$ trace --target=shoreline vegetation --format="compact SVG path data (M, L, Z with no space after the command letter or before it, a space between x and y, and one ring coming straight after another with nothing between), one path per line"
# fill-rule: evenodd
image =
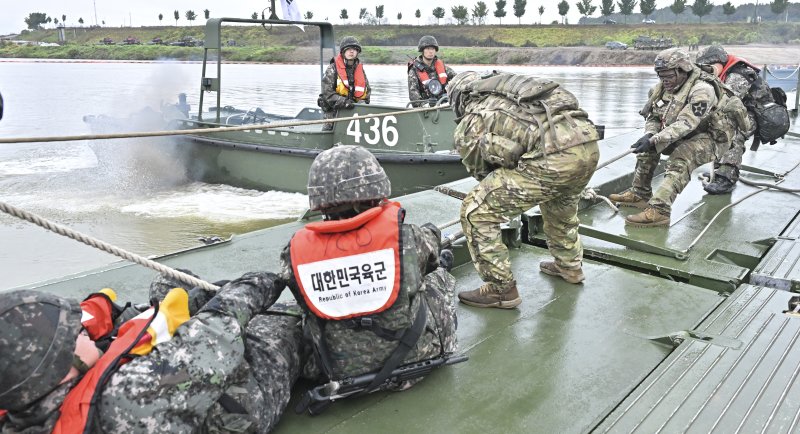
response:
M420 35L431 34L440 42L442 58L449 64L568 65L651 65L657 51L632 49L634 39L641 35L657 38L671 38L677 46L719 44L730 45L761 44L778 44L793 52L800 49L800 23L763 23L758 25L737 23L731 24L579 25L562 25L406 26L391 25L380 26L344 25L335 27L336 36L352 35L359 39L364 48L361 56L367 64L403 64L416 54L416 45ZM166 44L190 37L202 40L204 26L177 27L160 26L133 28L66 28L67 43L56 46L21 45L12 41L0 41L0 58L202 61L203 48L154 44L147 44L158 37ZM293 26L275 26L265 29L259 26L231 26L223 28L223 43L231 44L223 49L223 57L227 62L315 63L319 61L318 32L311 26L304 32ZM58 37L56 29L25 31L13 40L41 43L57 43ZM142 43L133 45L104 45L99 42L107 37L118 44L126 38L134 38ZM629 45L628 50L608 50L603 47L608 41L620 41ZM760 59L755 61L774 63L795 63L798 56L788 56L792 61Z

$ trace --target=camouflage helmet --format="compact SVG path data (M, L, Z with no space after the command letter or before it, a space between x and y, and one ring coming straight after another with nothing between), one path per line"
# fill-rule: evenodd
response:
M655 72L675 69L680 69L687 72L691 71L693 67L689 57L687 53L677 48L672 48L661 51L656 57L654 62Z
M0 372L4 372L0 379L0 408L8 410L20 410L51 392L67 374L72 366L77 337L81 329L81 309L78 301L62 298L48 293L26 290L18 290L0 294Z
M438 53L439 45L437 41L434 36L430 35L426 35L421 37L418 43L418 51L421 52L426 48L431 46L435 48Z
M340 43L340 53L342 53L348 48L355 48L359 53L362 51L362 47L359 42L355 37L351 36L344 36Z
M458 74L449 81L446 88L447 93L451 107L453 107L457 117L461 117L466 103L466 97L469 93L468 86L475 81L481 78L481 74L474 71L467 71Z
M374 155L362 147L351 145L339 145L318 154L309 169L308 188L309 203L311 210L323 210L342 205L387 198L391 193L391 183L383 169Z
M722 46L716 44L706 47L698 52L695 63L699 65L710 65L719 63L725 65L728 59L728 54Z

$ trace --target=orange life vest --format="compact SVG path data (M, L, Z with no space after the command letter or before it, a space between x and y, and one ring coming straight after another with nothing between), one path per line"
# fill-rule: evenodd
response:
M184 289L176 288L168 293L161 304L144 312L121 325L116 338L94 366L85 373L76 386L70 390L60 408L60 416L52 432L56 434L70 434L87 432L90 428L89 422L94 405L104 385L118 368L131 360L133 355L143 355L149 353L156 344L169 340L179 325L188 320L188 294ZM101 303L91 303L92 307L101 307L94 312L100 317L111 317L111 302L104 307ZM88 301L104 297L89 297Z
M745 59L732 55L728 55L728 59L721 72L719 76L720 81L724 82L727 77L728 71L734 66L740 63L742 63L752 68L758 73L761 69L757 67Z
M322 319L340 320L382 312L394 304L401 287L402 265L402 249L400 243L400 230L405 212L397 202L390 202L362 213L350 219L310 223L296 233L289 244L293 270L301 293L310 311Z
M337 72L337 84L336 91L339 95L346 96L350 94L351 85L348 80L345 62L341 54L338 54L335 59L335 64ZM367 96L366 79L361 62L357 62L354 74L354 78L353 95L356 101L362 100Z
M444 63L440 59L436 58L434 61L434 66L439 82L444 86L447 82L447 75ZM421 70L419 68L415 68L417 72L417 75L422 84L425 85L430 78L428 73L425 69Z
M83 327L87 332L92 341L96 341L108 337L114 330L114 323L112 302L116 301L116 295L113 290L106 288L99 292L92 294L80 303L82 313L81 322Z

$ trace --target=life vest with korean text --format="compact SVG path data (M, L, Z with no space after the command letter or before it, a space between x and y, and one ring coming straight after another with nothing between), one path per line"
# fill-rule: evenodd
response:
M87 432L91 429L90 421L93 416L93 410L104 385L120 366L130 361L135 356L147 355L155 346L171 339L178 327L189 319L188 293L179 287L170 291L161 303L143 312L120 326L116 338L94 366L87 371L75 386L70 390L60 408L60 416L52 432L56 434L67 434ZM91 314L99 325L94 333L101 333L109 323L105 320L113 315L111 302L103 303L106 297L90 297L81 304L83 308L91 310Z
M404 212L399 203L392 202L373 208L350 219L309 223L291 239L290 250L293 271L301 294L309 310L320 319L339 320L379 313L390 307L396 300L401 287L402 265L402 247L400 243L400 226L403 220Z
M352 87L352 94L356 101L359 101L367 97L366 81L366 77L364 73L363 66L361 62L356 63L354 74L354 82L352 86L348 79L346 68L345 61L341 54L336 56L334 63L337 71L337 76L336 93L342 96L349 96Z

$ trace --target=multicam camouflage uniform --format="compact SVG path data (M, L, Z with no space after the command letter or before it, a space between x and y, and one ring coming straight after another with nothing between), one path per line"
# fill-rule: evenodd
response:
M147 356L137 358L126 364L113 374L101 393L91 425L93 430L99 432L187 432L267 432L274 427L288 402L291 388L299 373L303 351L298 317L293 316L261 314L277 297L283 285L275 276L268 273L249 273L227 285L188 321L178 328L172 340L162 344ZM57 411L67 392L77 383L77 379L57 387L45 397L22 411L9 413L8 419L0 423L3 432L50 432L58 416Z
M461 222L474 265L484 281L503 284L513 280L508 250L501 240L500 224L538 204L544 220L543 229L548 241L548 247L558 266L564 269L576 269L581 267L583 249L578 233L577 209L580 195L594 173L599 157L596 130L571 93L551 82L538 82L549 90L531 104L520 103L500 95L460 91L461 85L457 77L448 88L452 103L463 118L455 130L454 138L467 167L477 167L473 174L480 182L467 196L461 207ZM504 156L485 169L471 161L491 158L493 143L497 148L520 146L518 158ZM534 111L541 128L536 128L516 114ZM508 81L525 79L523 75L507 74L496 76ZM481 156L471 155L479 148ZM530 88L538 83L524 86Z
M411 61L411 65L409 65L407 77L409 94L409 100L412 101L412 106L418 107L426 103L426 101L434 98L419 78L416 67L412 64L417 64L424 65L423 56L421 55ZM445 66L445 70L447 75L448 81L455 77L456 73L453 69L446 65ZM428 67L428 71L429 77L433 77L435 80L436 74L432 67ZM437 61L439 57L434 57L433 62ZM421 101L419 102L413 103L413 101Z
M653 134L651 141L655 148L638 154L632 190L635 194L649 201L649 205L660 213L669 216L672 204L677 196L691 180L691 174L694 169L713 160L730 146L730 138L717 140L713 137L709 122L706 122L717 107L719 101L714 86L710 83L715 80L694 66L686 80L679 88L672 92L664 90L660 82L651 90L649 100L642 113L646 118L645 134ZM655 169L659 163L661 153L669 155L665 168L664 180L654 193L651 185ZM735 124L727 127L727 134L731 134L737 130Z

